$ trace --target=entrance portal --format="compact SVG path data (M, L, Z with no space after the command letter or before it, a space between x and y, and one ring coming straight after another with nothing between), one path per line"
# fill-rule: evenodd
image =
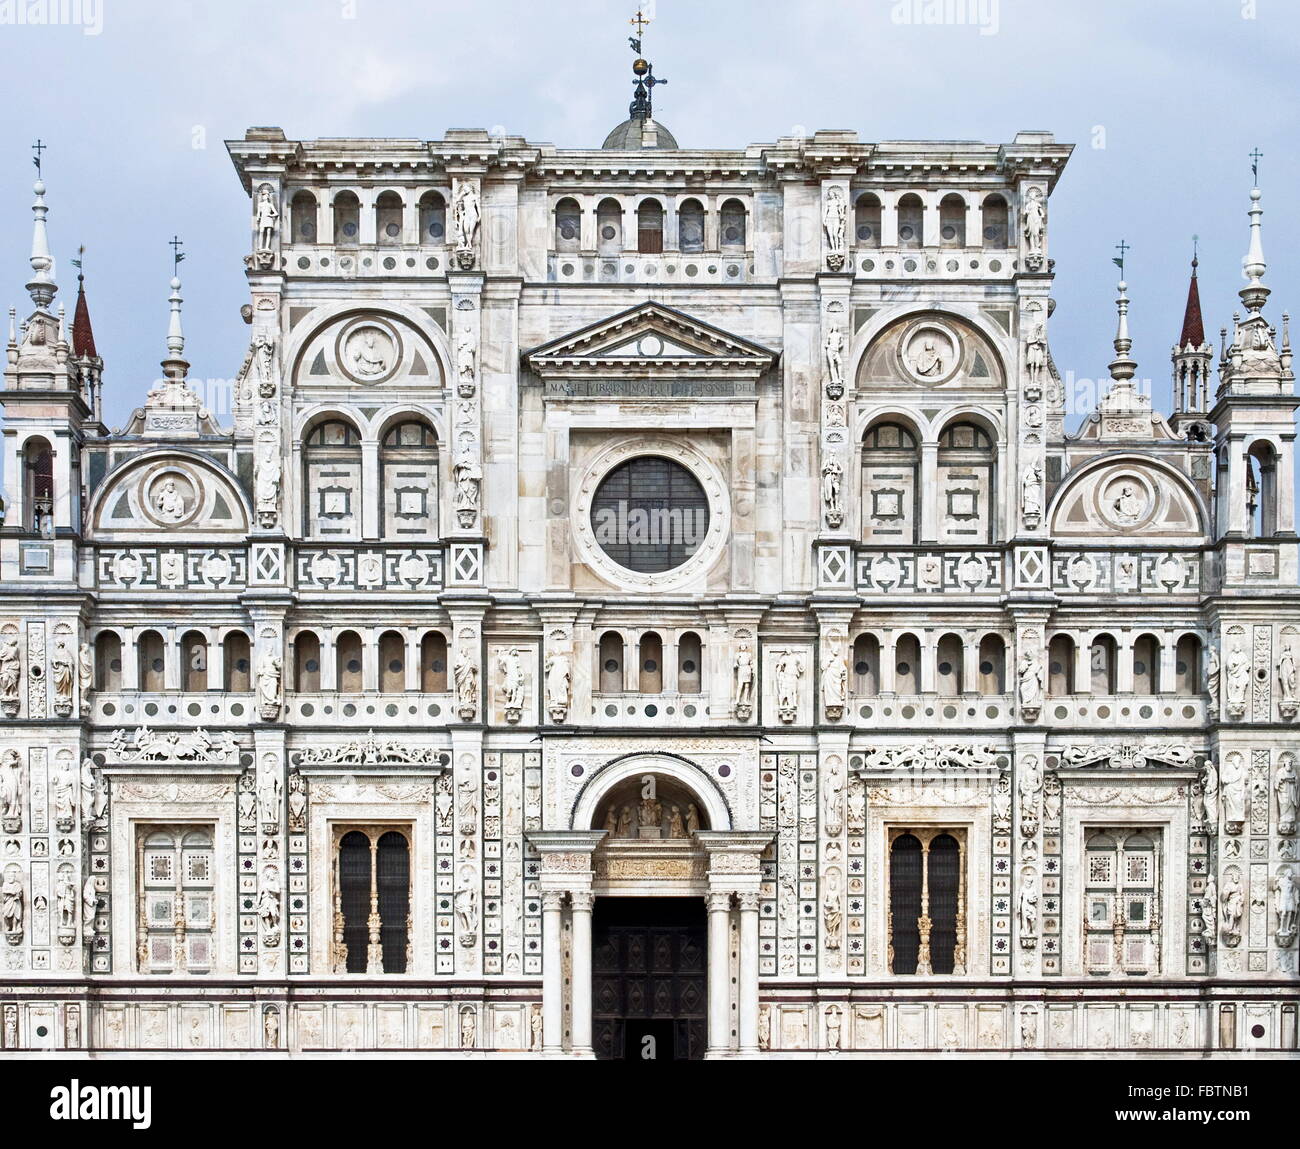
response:
M638 1061L700 1059L705 1054L707 1038L707 958L705 905L701 898L599 898L595 904L592 927L593 1045L597 1059Z

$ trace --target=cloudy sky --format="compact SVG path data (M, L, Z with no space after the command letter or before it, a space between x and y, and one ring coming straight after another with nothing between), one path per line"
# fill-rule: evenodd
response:
M1250 150L1260 148L1271 319L1300 304L1300 262L1295 223L1300 205L1296 77L1300 6L1290 0L801 0L657 0L645 50L669 84L657 91L656 111L685 147L740 147L802 130L855 129L863 140L913 138L1009 141L1018 129L1045 129L1078 146L1051 203L1051 242L1057 273L1051 343L1066 383L1105 377L1114 325L1113 244L1126 239L1135 355L1159 405L1167 403L1170 346L1179 331L1193 233L1199 235L1207 330L1231 320L1246 242ZM326 136L440 137L449 128L497 128L561 146L594 146L625 114L630 92L626 35L635 0L250 0L60 0L72 22L54 27L13 22L34 0L0 4L0 68L5 90L0 156L0 304L26 310L33 139L47 142L45 171L61 297L72 303L76 274L68 262L83 242L97 343L106 361L106 421L119 426L157 375L164 347L171 235L185 239L185 324L193 377L219 380L235 373L246 349L244 265L249 208L222 144L251 125L280 125L291 138Z

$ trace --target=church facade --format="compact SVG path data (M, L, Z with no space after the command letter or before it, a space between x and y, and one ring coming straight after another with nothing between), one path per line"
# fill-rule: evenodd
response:
M1297 1045L1297 675L1300 611L1293 498L1294 383L1288 334L1268 317L1259 191L1252 192L1243 306L1216 355L1204 334L1194 277L1174 359L1174 411L1162 416L1137 386L1122 282L1109 392L1074 433L1049 343L1053 277L1048 202L1071 148L1035 131L1003 144L866 142L837 130L735 150L686 150L643 108L595 150L568 150L474 130L425 139L294 139L262 127L227 145L250 205L246 352L227 419L210 413L187 378L179 280L173 280L163 373L121 430L102 423L104 372L82 290L71 325L57 304L43 184L37 187L28 319L10 323L3 391L6 504L0 540L0 1050L304 1055L359 1049L463 1056L730 1057L960 1053L1032 1057L1102 1052L1293 1055Z

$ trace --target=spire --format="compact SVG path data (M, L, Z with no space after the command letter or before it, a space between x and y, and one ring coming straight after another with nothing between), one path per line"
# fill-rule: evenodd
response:
M1200 303L1197 270L1199 263L1196 244L1198 239L1193 236L1194 249L1186 307L1180 335L1171 355L1173 370L1173 427L1188 437L1205 438L1207 425L1201 422L1209 408L1210 386L1210 367L1213 350L1206 340Z
M1194 254L1191 264L1191 274L1182 328L1178 343L1179 348L1193 347L1198 349L1206 343L1203 324L1197 277L1198 259L1194 245Z
M1262 215L1261 192L1258 186L1258 161L1262 154L1256 149L1251 153L1254 184L1250 193L1251 207L1247 210L1250 217L1250 239L1248 252L1243 260L1243 272L1249 283L1238 293L1251 313L1259 313L1271 291L1261 282L1267 268L1262 247L1261 219Z
M83 244L79 249L79 259L72 261L78 269L78 290L72 326L72 337L73 355L77 358L98 358L84 287L84 272L81 267L85 249Z
M38 140L34 147L37 151L35 159L38 175L33 187L34 194L33 211L33 234L30 261L33 275L26 287L38 310L47 311L58 289L53 274L54 262L50 254L46 222L48 210L44 197L46 188L40 174L40 152L45 146Z
M1127 388L1135 373L1137 364L1129 355L1132 345L1128 323L1128 310L1129 300L1126 294L1126 283L1122 277L1117 286L1118 296L1116 301L1118 314L1116 335L1112 343L1117 357L1111 362L1109 369L1112 378ZM1112 388L1113 395L1116 388Z
M166 377L173 382L184 383L189 364L183 359L184 343L181 314L182 297L180 293L181 282L177 274L180 262L185 258L179 237L174 236L169 244L173 249L173 275L170 281L170 293L169 297L170 315L167 337L167 356L161 363Z

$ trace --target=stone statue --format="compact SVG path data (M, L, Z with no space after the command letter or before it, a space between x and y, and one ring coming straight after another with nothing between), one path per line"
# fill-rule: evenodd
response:
M1213 760L1207 758L1204 765L1202 777L1206 824L1212 833L1217 825L1218 819L1218 805L1219 783L1218 771Z
M1018 915L1022 937L1022 945L1027 938L1032 938L1036 935L1039 897L1036 874L1029 872L1023 875L1019 898Z
M1300 797L1300 785L1297 778L1297 771L1294 759L1289 756L1284 756L1276 771L1274 785L1278 809L1278 833L1284 835L1292 835L1296 833L1297 817L1297 802Z
M1028 384L1027 395L1033 402L1041 393L1042 379L1046 364L1046 342L1045 329L1042 322L1036 322L1026 343L1025 364Z
M1289 643L1283 647L1277 666L1277 674L1282 697L1282 703L1294 705L1297 700L1297 670L1294 649Z
M737 718L742 721L747 720L752 712L754 673L753 657L748 644L743 642L739 645L734 661L733 672L735 705Z
M154 499L155 509L160 517L169 521L178 521L184 517L186 509L183 496L178 489L175 479L167 476L163 481L159 490Z
M278 1049L280 1045L280 1017L278 1009L269 1006L264 1013L264 1047L270 1049Z
M273 440L265 440L259 453L256 481L256 506L260 524L265 530L274 527L278 516L279 498L281 483L281 463L277 443Z
M257 799L255 769L250 768L241 776L237 788L237 808L239 831L244 832L252 832L256 830Z
M83 827L101 823L108 806L108 779L89 756L82 760L80 778L80 805Z
M281 916L281 885L278 871L275 866L267 866L263 869L258 901L258 915L262 925L265 939L268 945L274 946L278 944L278 939Z
M278 830L280 822L282 789L278 770L264 767L259 775L257 783L257 795L259 814L266 833L272 833Z
M475 1014L471 1006L463 1006L460 1012L459 1030L460 1047L472 1049L476 1043L476 1023Z
M822 496L827 526L832 529L839 528L843 520L842 483L843 469L837 457L831 454L824 464L822 470Z
M282 663L280 658L268 650L259 661L256 676L259 710L264 720L274 720L279 714L281 703L281 673Z
M306 830L307 787L306 780L299 771L293 770L289 776L288 799L288 828L290 832L302 832Z
M1032 709L1035 714L1042 701L1043 693L1043 669L1038 650L1026 647L1022 652L1018 669L1018 694L1022 709Z
M1042 256L1045 245L1046 223L1046 209L1042 191L1036 187L1029 191L1022 213L1022 222L1027 254L1033 256Z
M685 828L688 835L692 835L696 833L700 830L700 822L698 810L695 802L688 803L685 818Z
M845 341L843 331L838 325L833 323L828 325L825 333L823 349L826 367L826 380L825 387L828 398L833 401L839 401L844 395L844 385L843 356Z
M57 878L55 895L58 918L58 926L60 930L70 930L75 928L76 920L77 888L70 871L66 869L60 871Z
M4 750L0 758L0 824L6 832L15 833L20 830L23 807L23 768L21 755L17 749L11 747Z
M18 636L6 634L0 637L0 702L7 717L14 717L18 714L20 699L21 666Z
M499 666L502 677L500 686L502 702L507 718L510 719L512 711L516 722L524 705L525 679L519 649L511 648L499 657Z
M457 185L453 197L452 209L455 245L458 261L463 271L473 267L475 251L481 216L479 196L476 184L471 180L460 180Z
M671 808L668 819L669 839L685 839L687 835L682 812L679 806L675 805Z
M1011 786L1009 774L1003 771L994 787L992 797L992 813L993 829L995 833L1010 833L1012 824L1012 809Z
M1218 650L1213 646L1209 646L1207 650L1206 665L1206 688L1213 708L1217 708L1220 701L1220 686L1221 668Z
M826 191L824 199L823 222L827 253L826 258L828 268L833 271L839 271L844 267L846 255L847 202L843 188L838 185L831 185Z
M278 225L279 213L274 202L274 197L270 185L263 184L259 190L255 210L255 227L258 233L257 246L258 251L271 251L273 238Z
M3 880L0 884L0 925L10 940L21 940L24 924L24 890L21 871L16 865L11 865L5 871Z
M1222 802L1222 818L1225 830L1230 834L1239 833L1246 816L1247 788L1247 774L1242 756L1234 752L1227 755L1223 762L1220 775Z
M78 682L81 696L84 700L94 685L94 673L92 656L90 646L84 642L80 644L78 655Z
M844 802L844 778L837 764L828 762L823 778L822 791L824 828L828 837L837 838L843 830Z
M545 678L546 704L549 716L553 722L563 722L567 715L570 703L572 673L569 654L565 651L553 651L548 655L545 665Z
M476 358L476 343L474 333L466 327L460 331L457 336L455 355L455 365L458 394L467 400L475 394Z
M81 893L83 924L83 931L88 938L94 934L94 919L97 913L98 905L98 895L93 874L88 874L83 884Z
M77 803L76 796L79 781L70 762L65 759L55 764L50 781L52 802L56 827L63 832L68 832L75 828Z
M826 1007L825 1015L826 1047L830 1052L836 1052L841 1049L842 1037L842 1008L835 1004L831 1004Z
M1112 500L1112 511L1119 522L1126 524L1135 524L1141 515L1142 504L1135 487L1132 483L1124 482L1120 486L1119 494Z
M1229 947L1236 947L1241 939L1241 922L1244 909L1244 893L1237 870L1233 866L1225 872L1223 885L1219 895L1221 931L1224 942Z
M540 1051L543 1044L543 1013L541 1004L534 1002L530 1008L529 1018L530 1036L530 1050L535 1051Z
M461 646L453 672L454 683L457 700L457 711L462 720L472 720L477 712L478 694L478 668L467 646Z
M454 503L460 524L464 529L473 525L478 512L482 471L475 457L466 449L458 457L453 468L453 475L455 484Z
M796 651L784 650L776 654L775 680L779 716L783 722L790 723L794 722L797 716L799 700L799 681L805 672L802 658Z
M1280 948L1289 948L1295 939L1297 930L1297 914L1300 909L1300 890L1291 868L1283 866L1278 870L1272 884L1277 924L1275 940Z
M464 937L475 938L478 923L477 902L476 891L472 885L463 885L454 895L455 910L462 935L462 945L466 945ZM468 878L472 880L472 872ZM464 874L461 880L465 880Z
M57 714L65 716L71 713L73 703L74 673L73 657L65 641L59 639L50 658L49 670L54 692L54 707Z
M638 812L638 826L646 828L658 828L662 826L663 814L662 804L657 798L647 797L641 801Z
M1227 683L1228 707L1231 714L1238 716L1245 713L1246 701L1250 678L1250 663L1243 646L1237 644L1229 651L1225 668Z
M827 718L837 720L842 717L846 703L847 691L847 666L840 645L830 648L828 660L823 667L821 675L821 685L823 706Z
M944 361L932 337L925 336L921 340L921 349L912 353L912 367L915 373L919 376L928 378L941 376L944 371Z
M1036 525L1042 514L1042 470L1035 462L1029 462L1024 468L1021 481L1022 497L1022 512L1027 524Z
M632 829L632 811L630 806L624 805L619 812L617 822L616 835L619 837L630 837Z
M376 378L384 374L388 369L387 357L379 345L377 332L372 328L366 328L349 340L352 367L356 375L362 378Z

